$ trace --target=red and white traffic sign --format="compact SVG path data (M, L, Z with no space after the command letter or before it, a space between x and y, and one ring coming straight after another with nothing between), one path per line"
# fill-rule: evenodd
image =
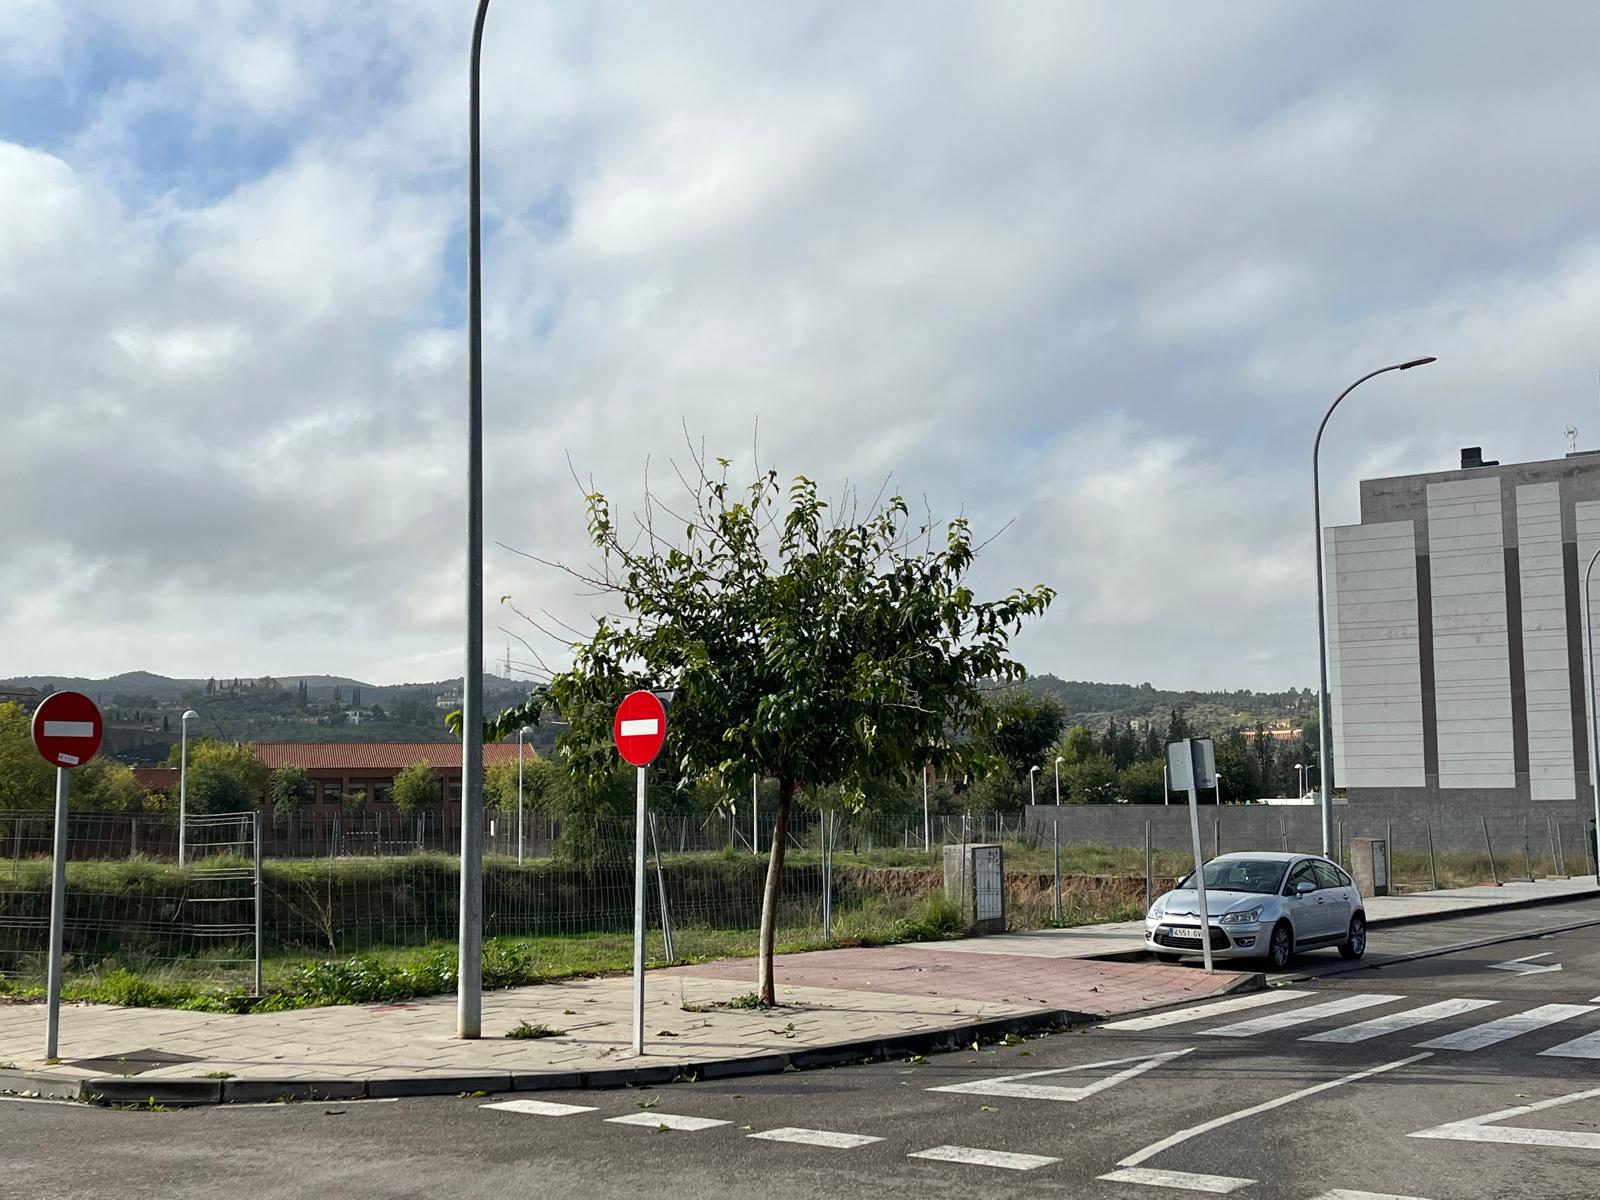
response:
M34 715L31 728L33 741L41 756L53 766L70 769L90 760L99 750L103 733L102 714L92 699L78 692L64 691L49 695L39 706Z
M622 757L630 764L641 767L650 763L660 753L666 733L666 712L660 700L650 691L638 690L625 697L619 706L614 719L613 734L615 743Z

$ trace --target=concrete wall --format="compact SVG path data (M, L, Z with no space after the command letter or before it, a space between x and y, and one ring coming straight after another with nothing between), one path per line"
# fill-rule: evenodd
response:
M1538 800L1575 799L1575 764L1560 499L1557 482L1521 486L1516 489L1516 507L1524 678L1531 799Z

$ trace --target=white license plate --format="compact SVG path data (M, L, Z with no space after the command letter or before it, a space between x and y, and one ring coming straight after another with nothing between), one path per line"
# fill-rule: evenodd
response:
M1175 940L1179 940L1199 942L1201 939L1200 930L1196 929L1176 928L1171 928L1168 934Z

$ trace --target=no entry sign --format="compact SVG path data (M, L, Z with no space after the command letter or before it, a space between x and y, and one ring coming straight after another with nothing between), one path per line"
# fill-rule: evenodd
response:
M642 767L652 762L662 748L666 732L666 712L661 702L652 692L641 690L631 693L623 699L615 715L613 730L614 741L623 759L633 765Z
M33 742L43 758L53 766L71 769L93 758L99 749L103 733L103 720L97 705L87 696L77 692L66 691L53 693L40 704L34 715L31 728Z

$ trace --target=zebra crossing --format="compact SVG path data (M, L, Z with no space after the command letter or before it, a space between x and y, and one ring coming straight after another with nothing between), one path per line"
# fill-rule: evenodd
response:
M1308 1043L1355 1044L1417 1031L1493 1008L1502 1009L1488 1019L1414 1043L1417 1049L1471 1053L1512 1041L1600 1012L1600 997L1586 1004L1548 1003L1513 1012L1502 1011L1516 1002L1472 997L1453 997L1332 1026L1298 1039ZM1262 1037L1380 1007L1402 1005L1412 998L1396 993L1352 993L1314 1003L1289 1006L1289 1002L1311 998L1319 993L1283 988L1100 1025L1101 1030L1127 1032L1152 1031L1199 1024L1250 1009L1271 1007L1274 1011L1193 1031L1196 1036L1237 1039ZM1600 1029L1535 1052L1544 1057L1600 1060Z

